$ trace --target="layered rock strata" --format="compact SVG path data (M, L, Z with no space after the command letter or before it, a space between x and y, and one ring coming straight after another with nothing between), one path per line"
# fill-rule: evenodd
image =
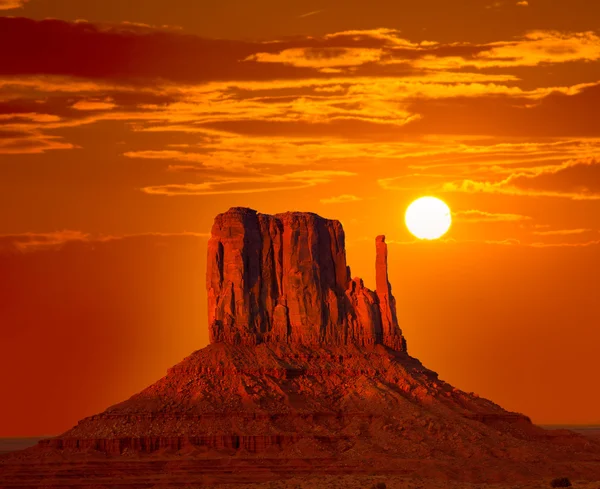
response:
M387 262L387 248L384 235L376 239L376 262L377 292L369 290L360 278L352 278L346 260L344 231L339 221L325 219L315 214L294 212L275 215L261 214L246 208L233 208L216 216L208 246L207 286L208 292L208 318L211 343L221 342L252 345L267 342L280 342L309 345L325 344L334 345L355 344L361 346L381 344L405 352L406 344L398 323L394 299L388 279Z

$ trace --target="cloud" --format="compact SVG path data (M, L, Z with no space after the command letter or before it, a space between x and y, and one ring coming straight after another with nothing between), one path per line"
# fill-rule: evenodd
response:
M337 204L353 202L362 201L363 199L357 196L349 194L342 194L342 195L326 198L320 199L320 202L324 204Z
M531 217L519 214L505 213L495 213L477 210L467 210L465 211L458 211L453 213L453 218L458 222L468 222L472 223L489 222L513 222L531 220Z
M352 77L395 74L400 76L457 70L469 67L480 69L495 67L534 66L542 64L558 64L576 61L595 61L600 59L600 38L593 32L567 33L541 30L530 32L519 38L486 43L440 43L431 41L413 42L401 37L399 31L391 29L351 30L328 34L320 37L301 37L280 41L259 42L203 38L166 29L171 26L154 26L129 22L115 25L95 24L84 21L72 23L51 19L39 21L23 18L0 18L0 44L10 44L13 49L0 53L0 73L10 75L37 74L74 76L125 81L139 84L141 80L151 78L186 83L194 83L222 80L279 80L318 77L325 79L328 71L336 70ZM94 63L87 62L90 51L95 53Z
M17 235L0 235L0 250L4 248L12 247L17 251L23 252L34 251L42 249L59 249L66 243L74 241L84 242L89 240L91 235L80 231L66 230L47 233L25 233Z
M169 165L172 170L194 171L198 172L212 170L218 170L222 173L242 172L249 173L256 173L262 168L292 166L301 167L314 166L327 159L350 157L354 145L341 143L337 145L332 140L328 146L324 141L307 138L272 139L260 137L241 137L234 135L220 137L212 142L207 142L200 147L163 150L150 150L130 151L123 153L126 157L191 163L193 165Z
M299 15L298 18L305 18L316 15L324 11L322 10L314 10L316 11L312 11Z
M507 137L595 137L600 135L600 131L588 108L600 106L600 83L587 83L568 87L544 89L536 93L499 93L495 97L482 92L469 98L461 94L438 101L416 96L414 102L406 107L407 111L421 115L404 131L416 133L484 135Z
M497 67L535 66L543 64L551 65L577 61L596 61L600 59L600 37L592 31L567 33L556 31L549 31L540 30L530 32L513 41L500 41L480 45L481 51L471 56L438 56L434 54L426 54L412 64L418 68L442 70L469 67L475 67L479 69Z
M523 188L534 192L538 191L563 192L569 195L576 195L583 199L590 198L594 199L600 197L600 159L591 157L582 159L569 160L559 165L542 166L510 176L510 184L519 188Z
M118 106L110 100L101 101L87 100L81 100L72 105L73 109L83 111L110 110Z
M529 6L529 4L527 0L524 0L516 2L516 5L519 6L525 7Z
M557 230L539 231L533 231L533 235L546 236L560 236L577 235L587 233L592 231L591 229L580 228L576 229L561 229Z
M183 27L176 25L172 25L166 24L158 25L136 22L127 21L123 21L117 24L106 24L108 29L113 29L120 26L123 27L132 28L136 29L140 32L147 32L164 30L165 31L182 31ZM78 21L81 22L88 23L90 22L83 20Z
M442 238L435 240L421 240L417 239L406 241L390 240L386 239L386 243L390 244L403 245L439 246L449 245L474 244L494 245L503 246L528 246L515 238L511 238L495 240L458 240L454 238Z
M413 165L408 165L400 175L378 178L377 183L382 189L390 191L417 191L428 194L461 193L502 195L536 199L546 198L593 202L600 201L600 160L594 157L589 157L569 159L547 155L529 160L517 161L518 154L507 153L507 161L501 165L495 161L486 162L486 154L480 152L478 147L468 146L463 156L459 153L440 154L439 160L446 163L433 164L430 169L424 164L419 172L412 171ZM456 212L455 219L465 222L521 221L529 220L529 216L518 214L490 213L477 210ZM576 141L562 141L554 150L559 156L562 152L566 155L580 146ZM509 143L487 145L490 156L495 157L494 153L510 149ZM542 143L538 146L532 143L532 157L538 152L545 153L551 143ZM580 149L582 154L597 152L600 148L584 143ZM437 160L424 151L425 155L419 157L430 163ZM468 158L473 149L475 158ZM545 230L539 224L533 228ZM516 143L515 150L521 146Z
M412 245L417 246L425 246L429 247L436 246L452 246L475 245L481 245L510 247L537 248L585 248L595 246L600 246L600 240L567 243L563 242L552 243L538 242L524 242L516 238L512 238L493 240L459 240L452 238L444 238L432 241L422 240L401 241L385 239L388 244L408 246Z
M505 59L506 50L556 52L560 63L564 52L593 59L595 36L539 31L516 39L491 43L410 42L394 29L350 30L314 37L299 37L282 41L252 42L206 39L169 31L153 32L154 26L114 25L0 18L0 38L15 46L15 52L0 51L0 89L0 152L13 154L75 149L73 128L100 122L136 132L135 139L149 143L123 148L124 157L160 161L173 173L197 173L210 181L174 183L175 187L145 186L148 193L264 192L304 183L267 181L284 166L288 175L297 169L363 168L366 161L394 171L391 175L381 173L380 185L385 188L426 188L467 191L532 194L531 169L593 154L598 150L600 132L592 109L600 102L600 83L552 86L522 81L516 74L482 68L467 70L464 63ZM55 49L31 50L32 40L47 39L51 32ZM437 65L438 61L460 59L459 70ZM169 146L182 133L189 142L186 148ZM215 177L232 178L254 177L261 181L215 181ZM322 69L342 69L335 76L323 76ZM84 56L89 51L99 54L93 64ZM504 144L491 144L491 136L501 136ZM147 133L165 133L150 140ZM546 185L537 192L550 192Z
M346 171L324 170L305 170L278 175L270 174L263 174L251 176L218 177L202 183L169 184L144 187L142 191L148 194L171 196L195 195L248 194L287 190L294 190L312 187L321 184L329 183L337 177L343 177L356 176L356 173Z
M25 128L13 128L0 125L0 154L39 154L53 150L63 150L74 149L76 146L70 143L64 142L60 136L44 134L37 130L33 129L29 130Z
M420 43L414 43L401 37L401 31L396 29L386 28L378 28L376 29L361 29L348 30L326 34L324 37L325 40L336 40L348 42L368 42L372 44L375 40L379 46L403 47L416 48L420 46L426 47L438 45L437 43L425 41Z
M37 113L33 112L29 113L22 112L20 113L16 113L0 114L0 121L9 121L21 122L20 119L23 119L37 123L57 122L61 120L60 117L55 115L42 113Z
M600 246L600 240L596 240L592 241L573 243L545 243L539 242L531 243L529 246L536 248L579 248L583 247L585 248L593 246Z
M484 44L413 42L401 38L398 31L391 29L345 31L314 38L310 37L271 42L249 42L205 39L173 32L140 32L128 30L131 26L107 27L83 22L71 23L55 20L34 21L30 19L0 18L0 41L16 46L15 50L0 52L0 71L10 77L0 81L0 85L11 99L35 99L39 110L50 109L63 120L53 125L35 125L33 120L28 127L35 133L103 121L129 121L134 131L201 132L211 130L264 137L299 135L397 141L403 134L494 134L594 136L599 132L588 107L599 101L600 85L588 83L570 86L521 88L514 73L461 72L450 69L419 68L415 65L431 56L436 59L475 59L517 44L543 43L531 51L560 52L554 58L560 61L563 49L548 46L552 41L583 44L596 42L594 37L541 32L529 34L520 40ZM32 49L31 39L47 39L50 35L56 44L52 50ZM82 100L68 102L58 94L78 93ZM323 76L322 69L343 69L337 76ZM99 53L95 63L86 63L86 52ZM411 65L394 72L396 61ZM232 155L221 154L225 161ZM491 112L499 117L489 118Z
M23 8L25 5L30 0L0 0L0 10L8 10L12 9Z
M0 234L0 252L17 252L24 253L48 250L59 250L71 242L90 243L106 242L136 237L148 236L157 237L186 236L202 238L210 237L210 233L183 232L179 233L163 233L159 232L153 233L132 234L120 235L107 235L86 233L81 231L71 230L63 230L54 232L42 233Z
M159 160L173 160L197 163L202 162L206 157L206 155L198 153L180 151L178 150L141 150L139 151L129 151L124 153L123 156L130 158L152 159ZM188 166L184 168L196 168L194 169L199 170L203 167L197 166L190 167Z
M196 82L229 79L252 79L297 78L307 70L277 65L273 65L268 69L257 70L255 63L239 63L245 58L260 51L280 51L286 47L255 42L204 39L200 37L161 30L140 31L137 25L102 26L83 21L73 23L52 19L37 21L31 19L0 17L0 45L12 45L12 50L0 50L0 74L11 75L61 75L124 81L138 85L142 79L161 79L179 82ZM89 53L94 53L94 61L90 62Z
M339 48L327 47L325 48L297 48L287 49L277 53L271 53L259 52L248 57L243 61L255 61L261 63L279 63L296 67L311 68L330 68L356 66L377 61L382 57L382 50L378 49L362 48Z
M591 157L586 159L570 160L558 165L553 165L542 167L536 167L513 174L503 180L495 181L479 181L468 179L443 184L440 190L449 192L486 193L492 193L536 197L548 197L565 198L573 200L600 200L600 161L595 158Z

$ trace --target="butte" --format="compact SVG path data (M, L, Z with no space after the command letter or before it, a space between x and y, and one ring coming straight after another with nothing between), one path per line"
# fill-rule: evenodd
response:
M526 415L506 411L494 402L454 388L410 355L398 319L387 268L387 246L383 235L376 238L376 291L367 289L360 278L353 278L346 262L345 237L341 223L310 213L261 214L246 208L234 208L216 217L208 244L207 278L209 344L170 369L165 377L131 398L83 421L62 435L41 441L36 447L0 457L0 477L8 487L84 485L144 487L258 481L310 474L359 474L396 475L490 482L568 475L572 478L600 480L600 443L567 430L545 430L534 425Z

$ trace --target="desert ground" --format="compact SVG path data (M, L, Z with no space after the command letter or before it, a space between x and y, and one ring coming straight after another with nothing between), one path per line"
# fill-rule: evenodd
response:
M551 487L550 480L542 480L524 483L512 484L505 483L499 484L473 484L461 482L432 479L420 479L391 476L350 476L332 476L293 478L280 481L251 484L217 484L212 486L221 489L239 489L243 488L262 489L382 489L520 489L538 489ZM593 482L572 480L572 489L600 489L600 481Z

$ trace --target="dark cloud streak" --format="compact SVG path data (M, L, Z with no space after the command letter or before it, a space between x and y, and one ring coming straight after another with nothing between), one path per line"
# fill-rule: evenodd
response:
M35 21L27 18L0 18L0 45L12 48L0 50L0 75L33 75L38 74L63 75L104 79L109 78L134 81L141 78L159 78L179 82L192 82L234 79L264 79L297 77L307 73L307 69L273 65L269 70L253 62L239 63L243 59L256 52L258 45L248 42L204 39L196 36L177 34L160 31L142 34L125 26L121 29L104 30L87 22L70 23L58 20ZM264 45L263 49L280 49L276 46Z

